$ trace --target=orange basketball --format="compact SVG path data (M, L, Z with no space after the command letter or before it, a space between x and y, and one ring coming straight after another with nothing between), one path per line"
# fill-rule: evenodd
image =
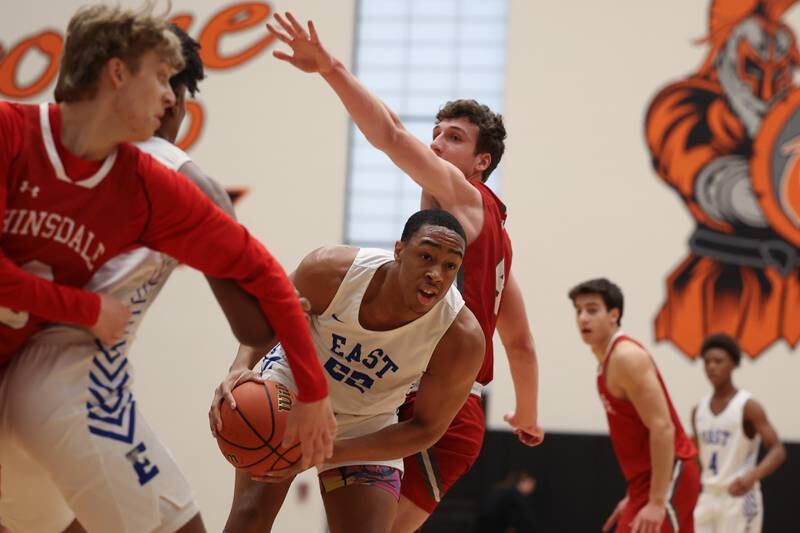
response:
M300 443L296 443L288 448L281 447L281 441L284 435L288 413L291 409L293 399L289 390L280 383L269 381L262 383L249 381L240 384L233 389L232 393L236 402L236 409L231 409L227 402L223 402L220 411L222 422L222 431L217 433L217 441L222 454L236 469L256 475L262 475L270 471L284 469L292 466L301 459Z

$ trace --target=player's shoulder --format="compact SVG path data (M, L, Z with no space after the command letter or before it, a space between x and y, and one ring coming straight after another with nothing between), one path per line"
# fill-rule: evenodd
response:
M303 259L299 268L304 270L307 274L316 275L323 275L338 274L343 278L346 273L354 261L359 251L359 248L346 245L329 245L320 247L312 251Z
M617 369L623 370L636 371L651 367L653 364L650 354L639 344L635 341L629 338L623 338L616 343L610 355L609 365L613 365Z
M765 415L765 410L763 405L755 398L748 392L744 401L742 407L744 414L746 418L760 417Z
M343 281L358 252L358 248L342 245L319 247L305 256L291 276L298 291L309 300L312 306L312 312L319 314L328 308L338 292Z

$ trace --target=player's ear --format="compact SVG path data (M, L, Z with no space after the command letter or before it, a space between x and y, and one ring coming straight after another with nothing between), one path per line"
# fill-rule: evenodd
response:
M491 164L491 154L487 152L478 155L478 161L476 167L480 172L485 172Z
M106 62L105 69L108 75L110 81L114 88L119 88L125 81L129 73L126 64L120 58L112 57Z
M618 308L614 308L610 310L609 314L616 324L619 325L620 315L620 311Z
M400 259L400 253L401 255L403 248L404 250L404 243L399 240L395 242L394 251L394 257L395 261L399 261Z

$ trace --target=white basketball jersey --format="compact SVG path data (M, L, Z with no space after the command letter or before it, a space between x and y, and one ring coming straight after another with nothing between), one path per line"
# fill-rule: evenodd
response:
M164 139L156 136L154 136L146 141L134 144L139 149L153 157L169 169L177 171L186 163L191 161L191 157L186 152Z
M142 247L116 256L105 263L83 288L90 291L109 294L130 307L132 315L122 343L118 344L116 348L118 352L125 352L133 340L145 313L177 264L173 258L159 252ZM191 158L182 150L162 138L153 137L147 141L135 144L138 148L151 155L165 166L176 171ZM75 337L79 334L89 338L93 337L88 331L65 325L52 325L36 336L47 336L48 341L52 341L54 335Z
M725 490L738 476L755 467L761 438L757 435L752 439L748 438L743 430L744 407L751 394L740 389L721 413L714 415L711 410L711 394L705 397L698 405L695 417L695 422L701 462L703 467L701 480L704 487Z
M361 248L329 306L321 315L312 318L311 329L319 358L325 370L333 409L339 415L374 415L394 412L402 404L411 385L420 378L441 338L448 329L465 303L454 284L446 294L428 313L405 325L389 331L373 331L363 328L359 322L359 313L363 297L376 271L383 265L393 260L393 253L385 250Z

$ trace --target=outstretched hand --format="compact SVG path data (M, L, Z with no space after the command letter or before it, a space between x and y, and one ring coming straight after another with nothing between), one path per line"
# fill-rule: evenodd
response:
M312 20L308 22L308 30L301 26L291 12L286 12L286 19L277 12L274 17L283 31L269 23L265 26L271 34L290 47L292 51L291 55L277 50L273 52L273 56L278 59L289 63L303 72L323 74L332 70L336 61L321 43Z

